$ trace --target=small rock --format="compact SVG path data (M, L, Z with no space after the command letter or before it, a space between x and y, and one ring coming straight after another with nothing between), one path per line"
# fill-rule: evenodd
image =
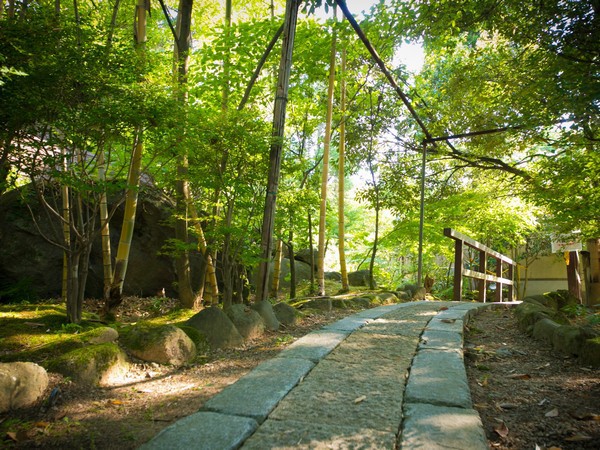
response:
M29 362L15 362L13 363L0 363L0 412L5 412L13 409L20 408L32 405L41 397L48 386L48 376L46 370L37 364Z

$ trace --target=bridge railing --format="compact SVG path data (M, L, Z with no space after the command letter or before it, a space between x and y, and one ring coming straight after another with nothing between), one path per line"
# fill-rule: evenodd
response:
M453 301L461 301L462 297L463 277L468 277L478 280L479 302L486 302L487 292L487 288L490 283L495 283L495 302L504 302L503 295L504 286L507 288L507 294L506 301L514 301L514 286L513 277L516 264L513 260L506 256L491 249L477 241L450 228L444 228L444 235L455 240L454 279L454 284ZM465 245L474 249L479 253L479 262L476 267L465 268L465 262L464 255ZM488 259L495 263L495 271L488 274ZM506 277L503 276L506 271Z

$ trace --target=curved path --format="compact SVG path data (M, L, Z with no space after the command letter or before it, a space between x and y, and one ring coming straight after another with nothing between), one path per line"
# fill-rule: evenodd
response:
M304 336L274 358L265 362L209 400L199 412L178 421L166 428L141 448L145 450L164 449L370 449L488 449L488 444L478 413L473 409L463 359L463 329L469 318L477 309L491 304L452 302L423 302L388 305L363 311Z

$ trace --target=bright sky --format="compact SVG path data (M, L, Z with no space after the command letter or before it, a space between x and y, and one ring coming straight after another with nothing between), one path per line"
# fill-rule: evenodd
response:
M395 56L393 63L396 65L401 63L405 65L410 72L415 73L420 71L424 62L424 52L420 43L415 43L407 44L403 43ZM368 12L373 5L379 1L377 0L351 0L347 2L350 12L359 19L363 16L365 11ZM326 18L331 16L331 12L326 14L323 6L315 13L320 17ZM338 17L341 18L341 12L338 11Z

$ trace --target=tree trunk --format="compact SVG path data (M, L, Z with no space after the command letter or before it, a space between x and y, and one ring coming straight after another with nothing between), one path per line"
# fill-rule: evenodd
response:
M346 51L344 47L342 51L341 73L340 96L340 107L341 111L339 152L338 181L338 247L340 264L341 282L342 283L341 292L349 292L349 284L346 264L345 247L345 206L344 202L345 192L345 131L346 109L346 83L345 79L346 65Z
M137 206L142 157L144 149L143 125L137 125L134 132L134 145L128 174L124 213L123 220L110 291L105 307L105 313L111 313L122 301L122 291L128 263L129 253L133 236ZM134 38L137 52L144 55L145 51L147 20L146 14L148 6L145 0L137 0L135 19ZM145 60L141 61L139 69L140 82L143 82L142 75L145 70Z
M569 293L578 299L580 304L582 300L581 289L581 282L579 274L579 256L577 251L569 251L569 257L567 265L567 273L568 287Z
M70 197L69 187L63 183L61 187L62 207L62 223L63 237L65 249L63 253L62 289L62 297L68 304L69 300L69 289L70 267L69 259L70 257L71 243L70 228L71 220ZM65 174L68 170L68 164L67 159L66 150L63 146L61 150L62 160L62 169Z
M104 299L109 299L110 287L112 283L112 259L109 222L106 189L105 185L106 179L105 154L104 148L100 148L98 159L98 178L102 187L102 191L100 195L100 211L101 233L102 258L103 262L103 285Z
M324 266L325 252L326 224L327 185L329 174L329 157L331 137L333 106L333 100L335 81L336 53L336 29L334 24L330 56L329 76L325 133L324 140L323 165L322 169L321 186L320 218L319 223L318 258L318 274L317 278L318 284L318 296L326 296L325 287ZM334 6L334 20L335 18L336 9Z
M281 267L283 256L283 243L281 239L278 239L277 241L275 257L274 262L273 276L271 290L271 294L270 294L272 298L277 298L279 290L279 282L281 271Z
M312 215L310 211L308 213L308 231L309 237L310 259L310 290L311 296L315 291L315 265L313 247L314 249L313 234L312 219Z
M600 239L591 239L587 241L587 250L590 256L589 281L589 305L600 304Z
M280 173L285 126L286 108L293 51L298 11L300 0L287 0L284 26L282 52L280 61L277 90L274 105L272 140L270 151L270 165L267 186L261 236L261 260L258 270L256 301L259 302L268 299L268 285L269 263L271 258L276 202Z
M294 254L293 236L293 232L290 227L289 234L289 239L287 244L290 264L290 291L289 298L292 299L296 298L296 270Z

